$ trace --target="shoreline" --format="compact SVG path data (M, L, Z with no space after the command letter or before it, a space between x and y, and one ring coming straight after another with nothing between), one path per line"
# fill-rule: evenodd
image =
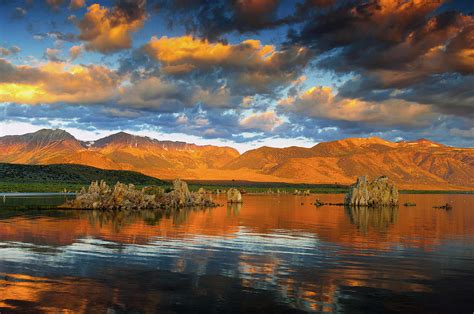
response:
M323 184L319 185L311 185L307 184L299 185L286 184L270 186L262 186L242 185L237 182L233 184L212 184L208 181L206 184L198 185L191 181L189 185L191 191L195 191L202 187L209 191L226 190L231 187L235 187L245 192L243 194L254 195L280 195L275 191L280 190L282 195L289 195L293 194L295 190L303 191L304 190L309 190L311 194L344 194L348 191L348 187ZM20 194L24 196L26 192L31 195L37 193L43 196L50 195L73 195L83 187L88 185L87 183L49 182L50 183L30 182L32 183L20 182L0 182L0 197L9 196L16 194ZM457 190L407 189L400 189L399 194L474 194L474 190ZM164 188L171 186L167 184L160 186ZM137 188L143 187L138 183Z

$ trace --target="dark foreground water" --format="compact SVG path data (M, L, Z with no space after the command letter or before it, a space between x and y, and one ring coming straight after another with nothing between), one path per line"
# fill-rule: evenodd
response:
M191 210L161 214L151 211L136 213L107 213L94 211L16 210L0 205L0 313L21 312L127 313L182 312L196 313L250 312L271 313L307 311L361 313L386 312L474 313L474 195L402 195L402 203L407 200L417 202L417 207L390 209L345 209L341 207L315 207L310 204L317 196L246 196L243 206L222 207L206 210ZM342 195L320 195L321 201L340 202ZM431 208L451 201L454 208L449 211Z

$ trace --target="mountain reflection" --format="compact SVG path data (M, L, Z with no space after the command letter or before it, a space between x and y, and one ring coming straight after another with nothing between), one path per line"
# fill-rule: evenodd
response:
M345 206L345 211L348 215L352 224L356 225L361 232L366 233L371 229L380 232L385 232L391 225L396 223L398 216L398 207L381 207L373 208L363 207Z

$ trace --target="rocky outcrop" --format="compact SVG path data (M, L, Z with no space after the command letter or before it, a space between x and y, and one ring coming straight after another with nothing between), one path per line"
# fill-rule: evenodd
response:
M238 189L234 188L230 188L227 192L227 202L230 203L242 203L242 197L241 193Z
M191 194L188 187L187 183L179 179L177 179L173 181L173 191L171 192L172 196L178 204L178 206L182 206L186 204L191 202Z
M162 188L150 187L144 188L140 190L135 188L132 184L127 185L119 182L112 187L108 186L105 181L99 181L92 182L88 188L83 187L74 200L68 202L62 207L84 209L117 210L125 209L126 210L136 210L166 208L199 207L216 207L209 195L190 192L187 185L184 181L178 179L173 182L173 190L166 194Z
M389 206L394 206L398 204L398 191L395 185L389 182L387 176L382 176L377 178L372 181L368 181L367 176L362 176L357 179L355 184L351 186L349 191L345 197L345 204L353 206L366 206L370 207Z

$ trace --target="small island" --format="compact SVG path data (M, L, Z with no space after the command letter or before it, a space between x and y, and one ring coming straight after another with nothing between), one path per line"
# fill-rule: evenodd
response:
M83 187L73 200L67 201L61 208L78 209L119 210L133 210L156 209L194 207L215 207L218 205L213 202L210 194L205 193L201 190L197 192L190 192L187 183L179 179L173 180L173 189L167 193L163 188L150 186L138 190L133 184L125 184L118 182L112 187L108 185L105 181L93 181L88 188Z
M346 194L344 204L351 206L364 206L368 207L389 206L398 206L398 189L393 183L389 182L388 177L384 176L378 177L371 181L369 180L367 176L359 176L356 183L351 186L348 193Z

